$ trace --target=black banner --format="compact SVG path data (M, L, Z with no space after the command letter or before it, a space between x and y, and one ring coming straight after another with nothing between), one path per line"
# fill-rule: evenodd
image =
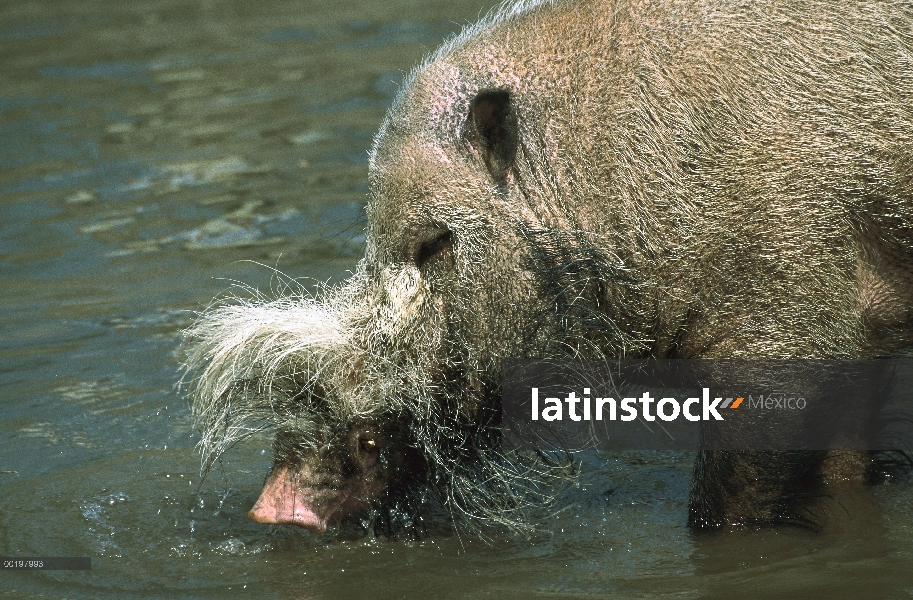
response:
M697 449L699 442L704 448L728 450L837 450L868 451L913 449L913 359L850 361L800 360L760 361L675 359L671 360L626 360L599 362L508 360L503 366L502 393L502 438L506 447L546 450L595 448L613 450Z

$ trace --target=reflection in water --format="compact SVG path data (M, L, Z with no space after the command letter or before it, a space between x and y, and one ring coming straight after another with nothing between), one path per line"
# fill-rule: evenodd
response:
M259 436L231 451L203 482L187 407L172 385L177 377L179 333L216 294L239 293L238 281L266 293L286 285L274 268L307 284L343 277L363 251L368 147L403 73L440 40L493 4L468 0L319 3L292 0L272 3L209 0L193 3L134 0L118 3L24 1L0 3L0 289L4 311L0 330L0 556L92 556L93 571L3 573L3 592L46 597L220 597L247 592L266 598L351 598L354 590L375 597L567 597L697 597L703 595L756 597L802 589L810 594L867 591L884 596L911 585L905 568L913 548L908 524L913 494L906 483L880 488L864 502L839 500L850 516L845 527L816 536L802 531L765 531L692 539L685 525L692 456L674 453L584 457L584 478L539 536L531 540L499 537L483 540L452 534L444 527L421 540L378 540L341 532L317 540L304 531L260 526L245 519L270 466L270 440Z

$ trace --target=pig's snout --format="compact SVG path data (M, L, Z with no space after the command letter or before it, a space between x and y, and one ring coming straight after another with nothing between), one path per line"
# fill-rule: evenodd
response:
M381 436L369 430L355 429L348 434L346 448L349 455L341 460L348 463L347 476L333 481L324 481L307 462L299 467L279 464L275 467L269 477L260 496L248 514L248 518L258 523L299 526L319 535L325 532L328 525L369 507L370 503L383 489L383 483L376 472L376 468L383 444Z
M304 493L299 487L300 474L290 467L280 466L273 470L268 479L260 496L248 514L248 518L259 523L285 525L296 525L307 529L317 534L321 534L327 529L329 515L322 514L312 494Z

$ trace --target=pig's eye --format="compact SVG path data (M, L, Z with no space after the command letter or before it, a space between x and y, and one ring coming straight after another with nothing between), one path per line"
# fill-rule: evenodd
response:
M375 439L369 438L361 438L359 441L359 445L361 450L366 453L370 453L376 451L377 447L377 443Z
M421 267L431 259L442 251L452 246L452 232L448 231L435 238L425 243L420 248L416 260L417 265Z

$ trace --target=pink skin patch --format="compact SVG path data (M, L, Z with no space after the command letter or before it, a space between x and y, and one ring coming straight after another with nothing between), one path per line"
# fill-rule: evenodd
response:
M311 491L302 490L299 485L300 474L285 466L275 468L269 477L260 496L248 514L248 518L259 523L285 525L297 525L319 535L325 532L337 506L336 502L320 502Z
M376 497L384 490L384 482L377 479L374 468L378 452L374 450L362 457L362 475L341 481L339 485L312 485L315 480L312 470L304 465L299 471L286 465L278 465L270 475L260 496L248 514L248 518L258 523L299 526L319 535L323 534L331 523L337 522L370 506L371 499Z

